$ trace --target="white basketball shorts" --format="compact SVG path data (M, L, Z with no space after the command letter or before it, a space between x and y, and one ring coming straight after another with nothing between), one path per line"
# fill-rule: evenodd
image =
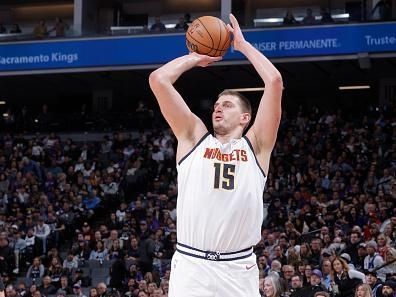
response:
M259 290L259 272L256 263L256 257L254 253L249 257L242 259L230 261L212 261L184 255L176 251L172 259L169 289L168 297L260 297Z

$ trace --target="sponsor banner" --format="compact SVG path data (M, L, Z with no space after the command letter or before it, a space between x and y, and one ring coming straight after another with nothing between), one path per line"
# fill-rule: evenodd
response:
M114 67L123 66L134 66L141 67L149 65L162 64L176 57L187 53L184 33L176 34L90 38L58 40L0 43L0 72L61 69ZM374 24L353 24L326 26L259 29L244 30L245 38L259 50L270 58L315 57L361 53L396 52L396 23L378 23ZM224 58L225 61L241 60L245 57L231 48Z

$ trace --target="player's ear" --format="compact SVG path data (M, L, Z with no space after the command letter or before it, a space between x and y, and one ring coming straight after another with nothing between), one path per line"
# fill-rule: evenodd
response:
M249 113L243 113L241 116L241 122L242 124L246 124L250 122L251 116Z

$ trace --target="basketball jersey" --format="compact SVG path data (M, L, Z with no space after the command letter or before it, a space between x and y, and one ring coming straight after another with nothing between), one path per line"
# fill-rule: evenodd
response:
M258 163L250 142L246 137L231 140L229 143L223 144L208 132L198 143L178 164L177 236L179 242L201 250L228 252L238 251L245 248L256 245L261 239L261 227L263 219L263 202L262 198L266 177Z

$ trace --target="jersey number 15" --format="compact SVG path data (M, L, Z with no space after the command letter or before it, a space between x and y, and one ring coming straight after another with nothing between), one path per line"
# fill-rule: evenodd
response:
M233 190L235 185L235 165L231 164L219 163L214 163L215 170L214 181L214 188L217 189Z

